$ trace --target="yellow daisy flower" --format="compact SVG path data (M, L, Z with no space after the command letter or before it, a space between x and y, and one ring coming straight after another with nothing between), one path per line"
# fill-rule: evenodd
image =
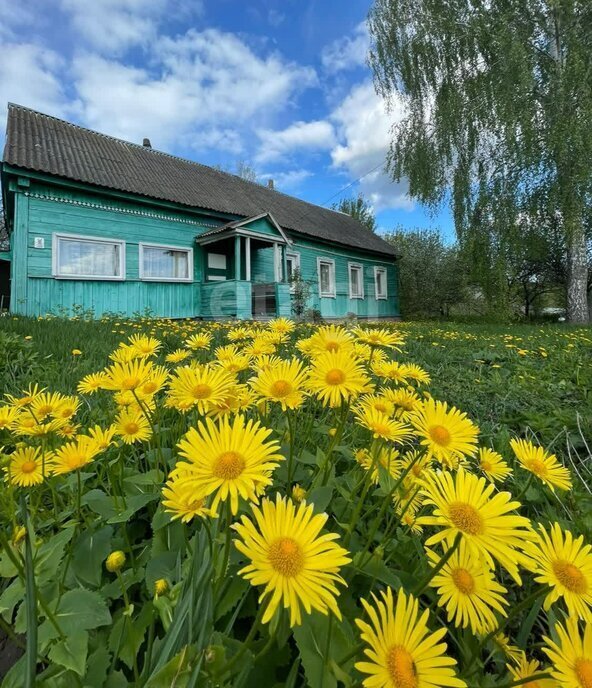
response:
M465 414L453 407L449 408L446 402L442 402L427 398L422 404L416 413L411 416L410 421L414 427L422 445L429 454L448 467L456 467L460 458L464 456L471 456L476 452L479 429L469 420Z
M427 546L446 540L449 546L459 532L466 541L473 556L482 556L492 569L496 559L517 582L521 583L518 566L530 567L532 563L523 552L525 542L536 538L528 519L513 513L520 505L508 492L494 493L494 486L460 468L455 476L446 471L427 475L423 480L425 503L434 507L432 515L419 517L418 524L441 527L440 531L426 541Z
M161 343L156 338L143 335L135 334L129 337L129 346L136 351L139 356L146 357L154 356L161 347Z
M116 434L121 437L124 443L131 444L144 441L150 438L152 434L150 424L143 413L133 409L128 409L119 413L116 417L114 425Z
M289 319L282 317L270 320L267 325L271 331L286 334L292 332L295 328L295 323Z
M549 671L541 667L540 663L535 660L528 660L524 652L521 652L516 664L506 664L507 668L511 676L513 681L520 681L544 673L549 673ZM526 688L559 688L558 684L552 679L538 679L533 681L529 681L521 684Z
M395 349L399 351L404 342L404 338L402 334L394 331L389 331L385 329L356 327L352 330L354 334L360 342L373 346L378 346Z
M255 522L246 516L233 526L241 540L235 540L235 545L251 562L238 572L254 586L265 586L259 600L260 604L269 595L269 601L262 620L266 624L273 616L281 603L290 610L290 626L301 624L301 605L309 615L313 609L327 615L330 611L341 620L341 616L336 600L339 593L336 583L345 583L339 574L340 568L351 561L346 550L334 542L339 536L333 533L319 535L327 519L327 514L314 514L312 505L306 505L305 501L296 507L292 501L277 495L275 503L269 499L263 499L261 508L252 507Z
M208 418L203 422L198 422L197 428L191 428L177 446L180 454L190 463L182 462L177 465L178 470L187 471L187 477L196 492L205 496L215 494L211 507L216 512L219 502L230 500L231 510L234 515L238 511L239 497L257 502L257 488L271 484L270 474L284 458L278 453L279 447L277 442L268 440L271 430L260 426L260 422L248 421L241 415L237 415L231 423L226 415L216 422Z
M113 439L116 433L116 428L113 424L104 429L97 425L88 429L88 434L94 442L98 450L102 451L106 449L114 443Z
M179 519L185 523L189 522L195 517L215 517L216 513L211 509L207 507L205 496L200 496L182 472L178 472L173 474L166 483L162 491L163 496L162 503L166 512L172 514L172 520Z
M92 461L100 451L93 440L87 436L81 435L71 442L65 444L54 451L51 461L51 470L54 475L59 475L68 473L75 470L79 470Z
M479 468L491 482L502 482L512 473L512 469L508 465L500 454L489 448L480 447L478 453L478 462Z
M380 438L388 441L401 443L409 439L412 435L410 427L402 422L395 420L376 410L367 408L356 410L357 422L371 431L375 439Z
M171 377L167 397L166 404L184 412L194 407L203 415L214 406L222 402L232 391L235 381L232 375L221 369L204 366L183 366L175 371Z
M457 664L454 659L445 655L447 645L441 641L446 634L445 627L432 632L427 625L429 614L428 609L420 614L418 600L401 589L395 601L391 587L381 593L381 599L372 593L373 605L362 599L362 604L370 619L370 623L356 618L356 623L361 632L361 638L368 646L364 651L367 659L356 663L356 669L369 677L363 680L363 685L370 688L466 688L466 683L457 677L453 668Z
M305 386L307 374L301 361L293 357L290 361L281 360L275 365L266 367L259 372L257 376L251 379L250 385L258 396L269 401L277 402L281 405L282 410L298 408L303 402L305 395Z
M351 350L354 342L352 335L344 328L338 325L321 326L317 330L309 339L309 352L316 356L327 352L335 353L347 351Z
M178 349L166 355L165 361L169 363L178 363L183 361L187 359L191 354L187 350L183 349Z
M80 394L93 394L102 388L103 388L107 381L107 375L103 372L89 374L83 377L81 381L78 383L77 390Z
M22 391L22 396L18 397L8 394L6 396L10 403L15 406L22 408L30 405L38 395L45 391L45 388L39 388L39 386L36 382L34 385L30 385L27 389Z
M205 349L209 349L212 339L212 335L208 333L198 333L193 335L192 335L185 340L185 345L190 349L194 350Z
M10 430L13 426L18 418L19 412L18 408L11 406L2 405L4 406L0 406L0 430L6 429Z
M532 443L521 439L511 439L510 444L521 466L536 476L554 492L555 487L561 490L570 490L572 486L570 472L559 462L554 454L550 454L541 447L536 446Z
M498 626L496 612L506 617L504 606L509 605L504 596L508 590L497 582L489 567L471 552L465 541L461 541L460 545L440 571L430 582L430 586L437 589L438 605L446 608L448 623L452 622L457 627L465 628L468 626L474 634L485 634ZM427 553L433 567L437 565L442 556L429 549Z
M357 451L355 457L359 464L366 470L372 470L371 478L374 484L378 484L380 475L379 465L386 470L390 476L396 480L401 475L402 467L399 457L399 452L389 447L381 447L376 457L373 457L369 449L363 448Z
M413 412L419 408L422 402L419 396L411 389L401 387L393 389L386 389L383 391L384 397L396 407L394 412L396 417L402 420L408 420Z
M308 383L309 389L326 405L334 407L355 398L361 394L372 390L372 385L361 364L346 351L340 351L336 353L329 352L319 355L312 362Z
M574 538L571 532L562 530L558 523L553 523L548 531L540 524L537 533L537 540L533 543L528 543L528 552L534 563L535 580L540 584L550 586L551 590L545 599L544 607L547 611L559 598L563 598L571 616L576 616L587 621L592 621L592 546L584 543L584 536Z
M21 447L17 449L8 457L9 461L8 465L4 469L6 474L5 478L10 484L22 487L30 487L42 483L44 479L44 455L39 447L32 447ZM51 457L46 455L45 458L45 475L49 474L49 470L48 463Z
M424 369L417 365L412 363L408 364L404 364L404 374L406 379L414 381L420 384L428 384L432 381L429 375Z
M395 404L390 400L386 394L369 394L361 396L358 401L357 410L374 410L389 417L394 415L395 411Z
M398 383L401 383L406 381L407 370L405 365L394 361L375 359L372 364L372 370L378 377Z
M116 391L130 391L135 390L150 378L153 371L153 363L142 358L126 362L116 362L105 370L106 379L103 384L104 389Z
M542 649L550 660L552 665L550 672L561 688L590 688L592 684L592 622L586 622L582 635L580 631L577 617L571 617L566 620L565 626L560 623L555 625L555 634L558 638L557 642L547 637L543 637L547 646Z

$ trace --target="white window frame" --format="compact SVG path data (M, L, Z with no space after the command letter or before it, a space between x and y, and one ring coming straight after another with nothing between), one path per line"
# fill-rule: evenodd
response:
M193 249L189 247L183 246L169 245L141 242L139 245L139 276L141 281L162 282L193 282L194 278L194 270ZM155 248L167 250L172 250L186 253L188 257L188 277L184 278L168 277L153 277L144 275L144 247L151 248Z
M57 232L52 234L52 278L59 279L87 280L108 281L124 281L126 278L126 242L122 240L110 238L104 238L93 236ZM60 274L59 269L60 263L59 259L60 243L62 240L83 241L89 243L111 244L119 246L119 274L115 276L90 275L80 274Z
M287 251L286 254L286 272L287 270L287 264L289 260L293 260L295 265L295 269L300 271L301 261L300 254L299 252ZM293 292L295 291L295 285L290 283L290 291ZM286 281L288 281L288 276L286 273Z
M374 266L374 277L375 299L378 300L386 300L388 297L388 275L387 268L385 267ZM378 294L378 281L377 276L380 272L384 274L384 294Z
M349 295L349 299L364 300L365 296L364 279L364 268L363 264L350 262L348 264ZM359 273L359 284L361 289L361 293L356 295L353 294L352 270L357 270Z
M317 260L317 270L318 280L319 298L336 298L336 283L335 260L330 258L318 257ZM331 291L323 293L321 286L321 264L328 264L331 268L330 276L331 278Z

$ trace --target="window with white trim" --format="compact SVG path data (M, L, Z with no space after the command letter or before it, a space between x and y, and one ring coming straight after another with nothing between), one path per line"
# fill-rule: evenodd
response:
M335 284L335 260L318 258L317 268L318 266L319 293L320 297L335 297L336 293Z
M363 266L360 264L348 263L349 279L349 295L351 299L364 299L364 291Z
M193 254L192 249L173 246L146 244L140 243L140 278L144 280L167 281L191 281L193 277Z
M297 271L300 271L300 254L296 253L286 252L286 267L287 271L286 280L291 286L291 291L295 291L295 286L292 282L292 280Z
M386 268L380 267L374 267L375 293L375 299L387 299L387 272Z
M53 237L52 246L52 264L54 277L76 279L125 280L125 242L121 240L101 239L78 235L62 234L55 233Z

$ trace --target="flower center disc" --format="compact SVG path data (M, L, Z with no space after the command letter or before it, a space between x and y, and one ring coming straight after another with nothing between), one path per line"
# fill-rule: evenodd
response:
M403 646L393 646L388 650L386 660L388 672L395 688L417 688L419 684L417 676L415 664L411 655Z
M146 383L143 387L143 392L147 394L150 394L156 391L157 387L156 383L151 381Z
M240 476L244 469L246 464L244 457L236 451L228 451L219 455L214 464L213 469L213 474L218 478L225 480L232 480Z
M292 385L288 381L284 380L277 380L272 383L270 390L273 396L282 398L288 396L292 391Z
M139 429L139 425L135 422L130 422L125 425L124 429L127 435L132 435L137 433Z
M273 568L282 575L286 577L293 577L299 574L302 570L304 566L304 557L301 547L296 541L291 538L280 538L271 544L269 551L269 560Z
M588 587L587 582L581 570L569 562L563 561L555 561L552 566L554 573L561 584L571 592L579 594L586 594ZM592 683L589 685L592 687Z
M492 465L490 462L486 461L482 461L480 465L480 467L483 471L488 472L490 472L492 469Z
M206 384L198 384L193 387L192 392L192 396L196 399L204 399L208 398L211 394L212 390L210 386Z
M386 413L387 412L387 408L385 404L381 402L376 402L374 406L375 410L382 413Z
M462 532L469 535L480 535L483 531L483 520L480 514L472 505L461 502L454 502L449 505L449 517L455 527Z
M447 428L441 425L434 425L429 430L429 434L432 440L437 444L443 447L447 447L450 443L451 437L450 433Z
M538 459L534 459L529 462L528 466L532 472L538 476L545 477L548 472L547 467L544 462Z
M140 382L138 378L137 377L133 377L129 376L131 377L127 377L122 380L122 388L126 390L129 390L134 389L138 386Z
M36 462L32 461L25 461L21 466L21 471L24 473L28 474L34 472L36 468Z
M328 342L327 340L325 347L327 351L332 352L337 352L339 349L339 343L335 341L331 340L329 340Z
M576 658L574 669L580 685L583 688L592 688L592 661L584 658Z
M332 385L338 385L342 384L345 380L345 374L342 370L338 369L330 369L326 374L325 379L327 384Z
M452 571L452 579L457 589L462 593L469 596L475 589L474 579L470 572L462 568L458 568Z

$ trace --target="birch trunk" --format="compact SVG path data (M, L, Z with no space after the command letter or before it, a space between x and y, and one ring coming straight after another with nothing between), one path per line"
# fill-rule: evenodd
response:
M588 280L587 249L586 238L582 226L573 227L567 238L567 266L568 270L567 281L567 318L570 323L579 324L589 323L588 296Z

